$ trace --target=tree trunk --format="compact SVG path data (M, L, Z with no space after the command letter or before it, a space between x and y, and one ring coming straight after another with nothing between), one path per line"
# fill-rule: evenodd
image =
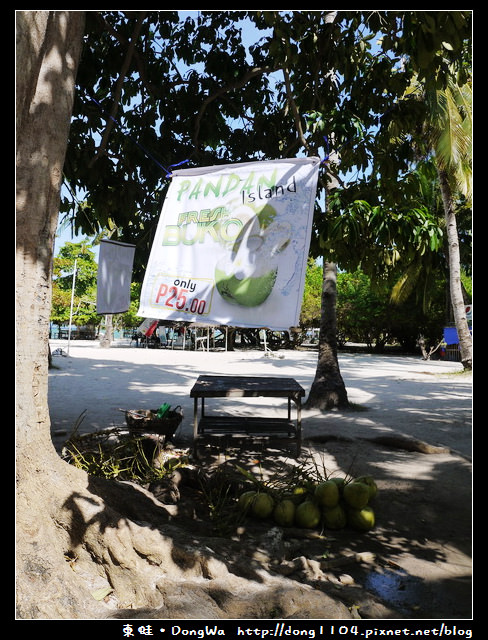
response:
M52 491L54 482L64 484L67 476L51 442L47 401L49 320L51 300L51 278L53 246L59 208L59 193L70 121L76 70L82 42L84 14L77 12L18 11L17 19L17 204L16 311L17 334L16 351L17 400L16 417L17 525L18 604L20 617L40 617L59 606L49 602L54 593L64 591L64 595L59 597L61 607L72 595L69 590L63 591L60 586L67 568L62 559L68 540L63 541L50 517L59 505L56 494Z
M457 229L457 225L452 195L447 173L441 170L438 170L445 217L448 243L449 269L450 294L454 318L458 336L461 355L461 361L465 370L472 370L472 338L466 318L465 304L461 279L459 244L459 239Z
M100 347L105 348L110 348L113 340L113 314L105 314L105 333L100 340Z
M328 262L324 262L323 274L322 307L320 327L318 360L316 373L305 406L307 408L317 408L322 410L336 408L343 408L348 406L347 392L340 372L337 355L337 336L336 307L337 291L336 287L337 279L337 268L335 264Z

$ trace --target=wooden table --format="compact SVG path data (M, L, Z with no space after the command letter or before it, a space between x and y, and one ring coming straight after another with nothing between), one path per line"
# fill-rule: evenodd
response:
M299 457L301 449L301 399L305 394L305 390L292 378L272 377L224 376L200 375L190 392L190 397L194 398L194 451L197 456L197 447L200 442L208 442L225 436L227 440L240 437L266 438L275 441L282 441L296 446L296 457ZM287 417L273 417L222 415L210 415L205 412L205 400L212 398L231 398L235 399L245 397L270 397L287 399L288 407ZM292 400L296 406L296 419L292 419L291 405ZM201 399L201 413L198 419L198 399Z

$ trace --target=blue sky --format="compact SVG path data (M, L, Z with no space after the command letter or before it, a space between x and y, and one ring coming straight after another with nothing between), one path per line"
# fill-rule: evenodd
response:
M87 237L84 235L73 236L73 232L70 228L61 230L58 222L58 228L56 234L54 252L56 256L61 247L67 242L80 242Z

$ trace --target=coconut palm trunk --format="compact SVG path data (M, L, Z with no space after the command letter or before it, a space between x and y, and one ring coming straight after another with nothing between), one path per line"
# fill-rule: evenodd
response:
M447 172L443 170L438 170L441 191L444 209L448 243L449 272L450 294L455 323L458 335L461 357L461 361L465 370L472 370L472 337L468 325L466 317L465 306L462 289L461 277L459 243L456 218L453 200Z

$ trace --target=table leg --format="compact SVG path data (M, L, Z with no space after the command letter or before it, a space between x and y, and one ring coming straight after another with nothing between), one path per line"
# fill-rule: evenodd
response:
M299 396L296 401L297 405L297 458L299 458L301 451L302 430L301 421L301 399Z
M195 440L197 436L198 424L198 400L195 396L194 401L194 415L193 430L193 434L194 440Z
M198 435L198 399L196 396L194 399L194 412L193 435L193 454L195 459L198 459L198 449L197 445Z

